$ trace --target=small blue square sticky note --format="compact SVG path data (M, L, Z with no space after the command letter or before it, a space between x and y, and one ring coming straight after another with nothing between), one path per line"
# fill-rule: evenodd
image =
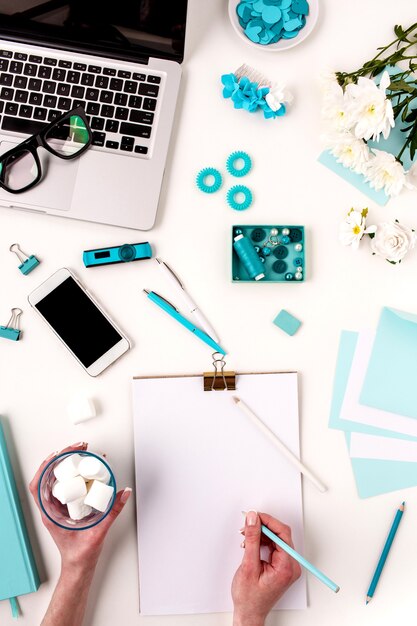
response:
M285 310L283 308L273 321L273 323L280 328L286 333L291 336L295 334L301 325L301 321L296 318Z

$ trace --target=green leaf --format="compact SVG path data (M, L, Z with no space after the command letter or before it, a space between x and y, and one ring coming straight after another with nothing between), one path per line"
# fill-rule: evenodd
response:
M412 109L410 113L405 117L405 122L410 123L410 122L414 122L417 118L417 108L413 109Z
M396 25L394 28L394 32L399 39L402 39L405 35L404 31L401 25Z
M388 87L389 90L394 91L404 91L408 93L414 93L415 89L409 83L404 80L400 79L390 83Z

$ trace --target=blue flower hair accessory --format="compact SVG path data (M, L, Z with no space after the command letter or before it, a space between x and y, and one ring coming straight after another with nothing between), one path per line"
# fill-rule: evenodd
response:
M292 100L291 95L286 91L284 86L273 84L265 77L256 70L246 65L242 65L233 73L221 75L221 81L223 85L223 96L225 99L230 98L233 102L234 108L246 110L251 113L261 110L266 119L280 117L285 115L288 105Z

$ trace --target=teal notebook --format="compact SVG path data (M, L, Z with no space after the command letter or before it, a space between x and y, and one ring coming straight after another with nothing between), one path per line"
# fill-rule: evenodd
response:
M15 597L36 591L40 584L39 578L26 527L6 444L5 435L0 421L0 600L11 599L13 614L17 612Z

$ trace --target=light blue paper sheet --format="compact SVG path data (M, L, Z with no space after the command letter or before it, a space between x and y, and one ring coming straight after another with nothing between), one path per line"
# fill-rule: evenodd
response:
M360 397L360 403L369 406L417 419L417 387L416 380L417 358L417 315L399 311L395 309L384 307L381 313L372 352Z
M355 458L351 462L359 497L366 498L401 489L417 486L417 463ZM350 431L367 433L411 440L417 439L370 426L340 419L340 413L356 346L358 336L357 332L342 331L339 345L329 423L329 427L344 430L348 449L350 441L350 432L346 432L348 426Z

